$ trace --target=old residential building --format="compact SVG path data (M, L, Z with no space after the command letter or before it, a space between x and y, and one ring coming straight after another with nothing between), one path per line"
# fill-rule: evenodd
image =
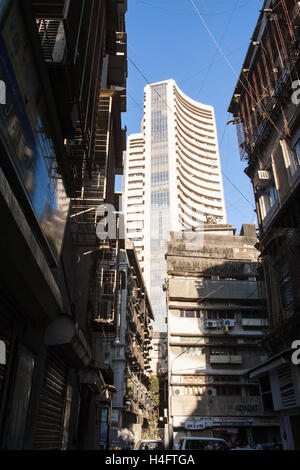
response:
M168 296L168 354L169 376L169 422L173 429L173 436L176 444L184 435L197 436L202 435L237 439L251 444L255 441L268 442L279 434L278 422L273 412L264 413L257 383L248 379L246 374L249 369L265 359L264 353L258 344L267 325L264 287L259 272L258 252L254 246L257 241L255 225L243 225L240 236L235 235L235 230L231 225L221 224L205 224L202 232L185 232L173 234L168 244L167 259L168 274L166 287Z
M246 174L251 178L255 197L259 228L259 249L262 254L267 289L269 329L263 343L269 359L251 371L249 376L260 380L263 401L266 410L276 410L280 417L282 442L284 449L300 449L300 372L299 365L292 363L293 342L300 340L300 208L300 128L299 87L300 55L299 51L300 27L300 3L294 0L265 0L253 34L229 109L233 116L236 124L241 158L247 162Z
M6 105L0 105L0 202L1 216L5 222L0 238L1 265L0 312L0 338L6 349L5 364L0 365L0 443L2 449L30 449L43 450L72 449L93 449L98 447L99 408L107 410L107 430L111 423L110 407L115 386L113 372L102 356L96 357L94 344L97 333L94 319L104 315L110 319L118 295L115 282L112 293L109 289L95 305L91 296L92 277L102 261L113 264L114 279L119 279L117 262L121 248L117 240L99 241L96 234L98 206L105 203L114 203L114 174L122 172L122 152L125 148L125 134L121 127L121 112L126 110L126 81L127 71L125 22L126 0L73 1L51 0L44 2L11 0L0 3L0 77L6 84ZM116 322L108 326L116 330ZM112 271L105 279L111 279Z

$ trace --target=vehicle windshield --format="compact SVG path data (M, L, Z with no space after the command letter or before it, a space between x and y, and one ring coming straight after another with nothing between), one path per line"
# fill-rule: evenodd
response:
M152 449L159 450L164 450L164 446L162 442L158 442L152 441L154 442L142 442L140 446L140 450L154 450Z

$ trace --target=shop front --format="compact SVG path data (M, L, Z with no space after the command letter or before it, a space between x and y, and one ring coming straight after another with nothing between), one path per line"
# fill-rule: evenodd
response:
M176 445L182 437L215 437L224 439L228 442L237 442L245 446L249 445L252 446L258 443L263 443L272 442L274 438L280 440L279 422L277 417L216 417L178 416L173 418L174 441Z

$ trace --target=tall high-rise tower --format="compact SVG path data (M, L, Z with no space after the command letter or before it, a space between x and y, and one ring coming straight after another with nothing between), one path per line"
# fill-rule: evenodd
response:
M150 295L155 316L154 331L165 331L166 301L162 288L165 281L166 271L165 255L170 231L197 230L204 222L219 223L226 223L226 215L215 117L213 107L196 102L184 94L177 86L173 79L145 86L144 99L144 114L141 133L129 135L128 141L124 183L124 208L127 236L135 245Z

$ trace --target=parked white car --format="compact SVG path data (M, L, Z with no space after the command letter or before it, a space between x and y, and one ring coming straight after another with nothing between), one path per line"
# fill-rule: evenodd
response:
M179 450L230 450L230 446L224 439L208 437L183 437L180 441L178 446Z

